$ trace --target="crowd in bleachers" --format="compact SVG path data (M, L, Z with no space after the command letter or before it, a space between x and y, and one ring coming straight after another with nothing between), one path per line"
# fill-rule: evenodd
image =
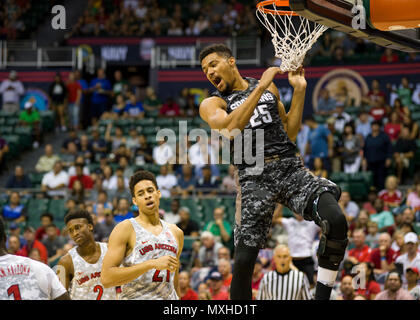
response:
M177 96L162 102L151 87L144 92L130 85L120 71L115 72L114 79L108 80L104 70L98 70L97 76L89 82L84 80L80 73L70 74L68 82L57 78L51 85L50 96L62 92L65 96L64 100L56 99L55 118L50 120L56 129L66 131L68 136L58 151L48 144L34 168L15 167L5 185L6 191L1 198L1 213L7 222L9 237L8 247L11 253L29 256L54 266L60 257L74 245L66 233L63 217L66 213L76 208L86 209L93 215L95 224L95 239L105 242L116 224L137 214L137 209L133 207L128 189L128 180L135 170L142 168L155 172L162 195L160 214L164 220L178 225L185 233L184 251L181 257L183 275L189 278L182 290L190 293L195 292L200 299L224 299L232 276L230 263L234 253L233 240L236 185L233 166L213 164L218 155L211 140L188 142L188 161L179 165L185 155L162 141L155 141L158 129L169 128L177 132L180 119L186 121L190 129L201 128L208 129L197 116L197 105L209 93L186 88ZM400 86L393 88L374 81L361 106L354 106L344 91L340 98L333 97L325 90L312 117L305 118L296 143L304 160L314 174L331 179L340 185L343 191L339 203L348 220L350 243L336 291L338 298L346 299L362 295L368 300L384 289L387 273L402 261L403 287L408 288L407 265L420 268L420 254L410 245L420 232L420 177L417 173L419 162L419 90L403 76ZM280 204L275 211L268 249L261 250L255 269L254 297L264 273L272 269L273 248L280 243L285 243L297 234L292 222L299 218ZM347 275L354 273L353 267L363 262L373 274L369 280L373 291L351 291L346 285ZM95 117L85 129L80 125L80 114L87 105ZM316 248L320 234L316 232L308 247L316 268ZM62 117L57 107L72 94L71 104L64 103ZM30 102L19 115L35 108ZM312 272L308 274L309 283L313 286ZM2 113L9 125L10 114ZM37 137L29 134L29 145ZM203 155L208 155L211 162L207 165ZM413 281L410 277L410 291L413 287ZM299 265L299 260L293 260L293 264Z

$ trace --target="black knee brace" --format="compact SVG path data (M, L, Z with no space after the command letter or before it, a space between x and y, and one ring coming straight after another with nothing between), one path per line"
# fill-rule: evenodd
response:
M322 229L322 235L320 240L317 254L319 266L327 269L336 271L344 257L348 241L347 237L348 225L345 217L334 196L328 192L324 192L316 199L313 206L315 223Z

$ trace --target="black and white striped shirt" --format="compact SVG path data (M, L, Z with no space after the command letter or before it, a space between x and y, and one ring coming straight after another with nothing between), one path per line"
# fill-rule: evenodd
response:
M279 273L275 270L265 274L261 281L258 292L257 299L260 300L310 300L311 296L309 290L309 283L306 276L302 271L292 270L284 274Z

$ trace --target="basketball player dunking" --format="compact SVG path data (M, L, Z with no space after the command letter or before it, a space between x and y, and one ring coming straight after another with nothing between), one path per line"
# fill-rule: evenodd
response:
M244 150L241 150L242 165L236 163L238 182L237 206L234 238L235 242L235 253L231 294L231 300L252 298L251 286L253 269L259 250L265 247L276 203L280 203L309 220L314 220L323 230L318 252L319 265L315 299L328 299L337 276L340 263L344 256L347 243L347 222L337 202L341 192L340 188L329 180L315 177L303 165L300 157L295 154L296 146L293 142L296 138L301 124L307 83L302 69L289 73L289 83L294 89L290 111L286 114L285 109L279 97L279 92L273 81L274 77L282 71L276 67L268 68L259 80L241 77L235 59L227 46L218 44L205 47L200 54L201 66L208 79L218 89L210 97L202 101L200 108L200 117L209 124L211 129L228 130L231 140L235 129L241 133L236 136L244 139L244 129L251 130L252 136L252 146L249 141L244 141L243 146L252 148L252 155L264 157L264 165L262 173L258 175L250 175L244 160ZM264 154L256 155L256 132L262 128L264 136ZM230 158L235 160L235 154Z
M117 300L116 287L104 288L100 280L100 276L103 260L107 250L107 243L95 242L93 231L93 221L89 212L83 210L79 210L68 213L64 219L66 226L70 236L77 246L73 248L64 256L59 260L57 268L57 275L61 278L66 289L70 291L70 296L72 300Z
M69 300L69 296L67 292L52 269L45 264L41 262L25 257L8 254L6 247L6 240L5 225L3 220L0 216L0 300ZM14 314L18 310L10 308Z
M139 214L136 218L125 220L118 224L111 233L109 240L109 248L104 260L101 276L102 283L107 287L112 286L121 286L121 293L118 299L127 300L178 300L180 296L178 280L179 264L179 258L182 250L184 237L182 231L175 225L167 223L159 218L159 203L161 195L155 177L151 172L139 170L130 178L130 188L133 204L137 206Z

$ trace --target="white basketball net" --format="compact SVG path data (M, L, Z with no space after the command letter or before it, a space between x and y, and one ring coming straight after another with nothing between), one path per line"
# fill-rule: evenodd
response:
M281 59L280 69L284 72L291 71L295 71L300 67L301 67L306 54L317 40L328 28L325 26L309 20L303 17L289 14L283 15L266 12L265 13L261 7L258 7L256 13L257 17L270 33L272 37L272 42L275 49L275 57ZM269 9L278 12L277 8L274 3ZM298 24L297 28L293 23Z

